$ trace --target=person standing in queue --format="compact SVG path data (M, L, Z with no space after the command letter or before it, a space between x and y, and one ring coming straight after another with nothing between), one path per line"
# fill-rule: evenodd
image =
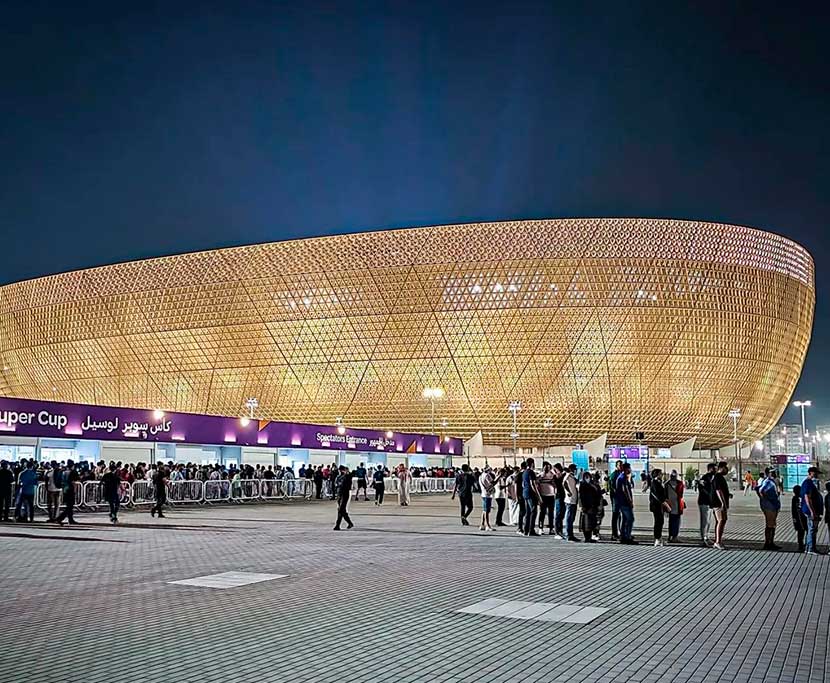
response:
M375 499L374 502L376 506L382 506L385 492L385 485L383 469L383 465L377 465L375 470L372 475L373 480L372 484Z
M63 475L63 495L64 511L53 520L61 526L65 518L69 524L77 524L74 518L75 492L75 483L80 481L79 475L72 460L67 460L66 469Z
M337 496L337 504L338 506L336 523L333 530L337 531L341 530L341 522L346 520L347 526L347 530L353 528L353 524L348 513L347 508L351 498L351 494L353 475L345 465L340 465L338 469L339 473L335 481Z
M801 511L806 517L807 521L806 544L806 554L811 555L817 554L817 541L819 526L823 512L823 498L818 487L820 470L816 467L809 467L807 478L801 483Z
M713 479L716 472L716 467L715 463L707 463L707 471L699 480L697 489L698 493L699 523L699 527L701 543L703 547L709 547L710 543L709 539L710 513L714 493L713 484Z
M630 545L639 544L633 537L634 514L633 503L633 485L631 479L631 465L627 462L622 464L621 470L618 474L615 481L615 488L616 506L620 516L620 543Z
M155 502L150 511L151 516L155 517L157 512L159 518L166 517L163 513L163 505L167 502L166 489L168 478L166 469L163 463L159 463L157 470L153 479L155 490Z
M710 507L712 508L715 520L715 540L713 548L724 551L723 538L728 518L728 510L731 496L727 479L728 469L728 465L726 461L720 461L717 466L717 470L712 479L712 493Z
M609 478L610 494L612 509L611 528L612 526L612 540L620 540L620 512L617 507L616 498L616 482L622 471L623 464L621 460L616 460L615 467Z
M522 493L525 505L524 527L523 536L537 536L541 535L535 530L536 512L541 502L541 497L537 485L537 476L534 469L535 462L533 458L526 459L526 467L523 473L522 480Z
M668 499L668 495L663 480L663 474L661 469L654 469L651 474L651 482L649 494L649 509L653 516L653 525L654 547L666 546L666 542L663 538L663 532L665 520L665 515L671 511L671 505Z
M10 513L14 484L14 475L5 459L0 462L0 521L5 522L9 521Z

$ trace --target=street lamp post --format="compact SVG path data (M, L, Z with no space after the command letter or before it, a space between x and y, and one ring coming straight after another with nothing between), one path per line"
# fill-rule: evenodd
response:
M445 396L445 392L443 388L439 386L435 387L429 387L423 388L422 397L430 402L431 410L431 433L435 435L435 401L439 400Z
M735 450L736 462L738 470L738 481L740 486L742 487L742 473L741 460L737 436L737 422L741 415L740 409L734 408L727 415L733 420L733 439L735 446Z
M800 408L801 414L802 436L804 445L807 446L807 438L810 434L806 428L805 409L812 406L811 400L800 401L802 400L797 400L793 402L793 406ZM812 458L812 452L810 454Z
M514 467L517 465L517 440L519 436L517 429L517 414L521 409L521 401L511 401L508 405L508 410L512 415L512 423L513 427L510 435L513 443L513 451Z

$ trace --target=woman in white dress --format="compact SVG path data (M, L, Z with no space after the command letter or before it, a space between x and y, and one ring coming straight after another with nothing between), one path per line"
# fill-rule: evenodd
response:
M397 474L398 482L398 490L399 504L402 506L408 506L410 499L410 484L412 477L407 467L403 463L399 465Z

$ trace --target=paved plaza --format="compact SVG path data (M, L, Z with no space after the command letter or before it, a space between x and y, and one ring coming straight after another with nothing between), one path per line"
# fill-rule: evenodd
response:
M45 523L0 525L0 622L7 643L0 658L0 680L18 683L208 682L219 681L444 681L588 681L605 682L830 681L828 669L830 557L760 551L763 522L755 499L737 493L724 551L696 547L697 508L687 510L679 547L655 548L645 543L651 535L646 497L638 494L635 532L642 546L568 544L550 537L522 538L507 527L490 534L459 525L456 505L445 496L414 497L411 507L352 503L354 530L333 533L334 503L318 501L172 509L167 520L153 520L147 512L123 512L121 526L111 527L105 514L81 514L82 526L59 528ZM794 540L786 496L779 537L789 552Z

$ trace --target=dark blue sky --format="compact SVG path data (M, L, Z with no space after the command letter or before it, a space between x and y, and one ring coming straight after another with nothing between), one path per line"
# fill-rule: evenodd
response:
M771 229L799 241L813 253L818 269L817 323L798 396L814 399L813 417L830 423L829 365L822 348L830 333L825 228L830 207L828 12L759 3L642 3L593 3L590 10L575 3L505 2L182 3L5 3L0 38L2 101L0 112L0 282L106 263L230 245L375 228L522 217L603 216L661 216L728 221Z

